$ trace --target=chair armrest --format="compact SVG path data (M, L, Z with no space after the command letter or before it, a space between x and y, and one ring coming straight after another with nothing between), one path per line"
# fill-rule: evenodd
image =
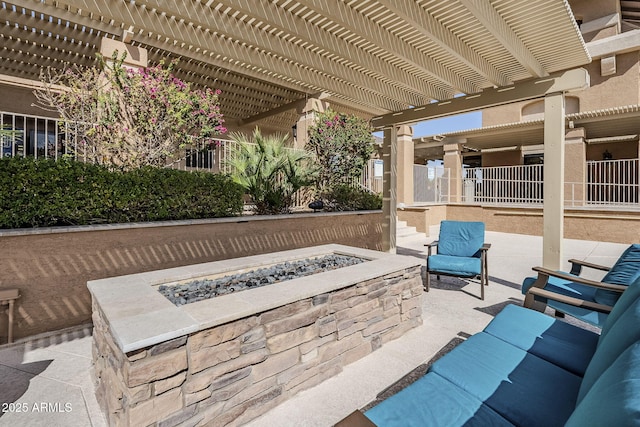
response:
M488 251L491 247L491 243L484 243L482 247L479 249L483 251Z
M580 260L574 259L570 259L569 261L572 265L570 273L574 275L579 275L581 272L583 266L594 269L605 271L609 271L610 267L592 263Z
M528 292L535 297L540 297L548 300L552 300L578 307L602 313L610 313L613 307L605 305L583 300L577 298L571 297L542 289L531 287Z
M432 249L437 247L439 242L440 241L436 240L432 242L424 245L425 246L428 248L427 253L427 257L431 256L432 254Z
M543 288L547 280L545 279L541 287L539 283L543 277L540 276L555 277L577 283L595 287L602 289L623 293L627 288L627 286L611 284L603 282L594 281L565 273L551 270L543 267L533 267L534 271L538 272L538 278L532 287Z

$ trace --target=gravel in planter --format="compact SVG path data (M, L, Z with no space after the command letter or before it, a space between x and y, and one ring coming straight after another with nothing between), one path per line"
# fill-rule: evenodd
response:
M191 303L231 293L293 279L358 264L367 261L361 258L350 256L333 254L315 258L308 258L303 260L289 261L268 267L222 277L214 279L198 279L185 283L173 285L160 285L157 290L177 306Z

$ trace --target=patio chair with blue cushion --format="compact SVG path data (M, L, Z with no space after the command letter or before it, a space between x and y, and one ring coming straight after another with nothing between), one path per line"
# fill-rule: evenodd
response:
M640 244L633 244L626 249L611 268L576 260L570 260L572 267L570 272L554 271L539 266L532 269L537 272L538 277L528 277L523 281L522 292L525 296L524 306L543 312L547 306L561 313L569 315L596 326L602 327L611 309L627 286L640 276ZM600 282L579 277L583 267L587 267L607 272Z
M440 275L468 278L479 278L481 286L481 299L484 300L484 287L488 285L487 252L491 245L484 242L485 234L485 226L483 222L452 221L442 221L440 225L439 239L427 245L428 247L426 281L426 291L430 290L430 274L435 274L440 281ZM437 254L432 254L433 248L437 248Z

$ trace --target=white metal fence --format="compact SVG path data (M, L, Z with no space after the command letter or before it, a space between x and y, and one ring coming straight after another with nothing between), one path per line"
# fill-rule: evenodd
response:
M588 205L615 206L637 206L640 202L639 194L640 186L640 172L638 159L621 160L591 161L587 162L585 194L585 200Z
M543 165L521 165L517 166L470 168L463 170L462 203L475 203L515 205L541 205L543 201ZM565 204L569 206L579 206L640 207L640 168L638 159L627 159L623 160L586 161L585 182L565 182Z
M514 166L467 168L463 170L463 186L462 201L466 203L509 204L541 204L543 200L543 165L520 165Z

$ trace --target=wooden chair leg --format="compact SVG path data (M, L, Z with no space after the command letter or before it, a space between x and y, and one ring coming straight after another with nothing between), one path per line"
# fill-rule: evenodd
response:
M426 292L429 292L430 288L430 274L428 270L426 272L426 286L425 288Z

